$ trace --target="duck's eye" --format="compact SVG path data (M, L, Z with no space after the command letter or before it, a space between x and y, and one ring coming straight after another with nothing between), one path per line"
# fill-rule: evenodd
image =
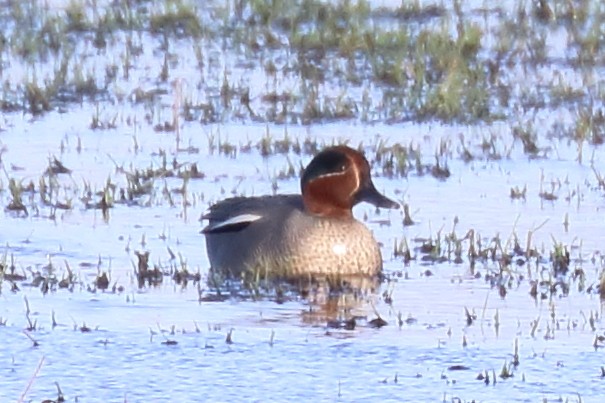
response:
M340 165L338 169L340 173L341 172L344 172L346 169L346 164L341 164L343 165Z

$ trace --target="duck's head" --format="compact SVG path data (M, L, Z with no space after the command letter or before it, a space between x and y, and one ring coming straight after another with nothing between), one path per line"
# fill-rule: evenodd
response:
M325 149L315 156L304 171L301 180L301 187L305 209L314 215L341 218L352 218L352 207L359 203L364 201L382 208L398 208L399 204L386 197L377 191L371 179L370 166L366 158L358 151L346 146L333 146Z

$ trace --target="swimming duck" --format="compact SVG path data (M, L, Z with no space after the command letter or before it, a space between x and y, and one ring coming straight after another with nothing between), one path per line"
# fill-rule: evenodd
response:
M291 280L330 276L376 276L382 271L382 258L379 246L368 228L353 217L352 207L361 202L367 202L381 208L398 208L399 204L379 193L371 180L370 165L361 152L347 146L340 145L327 148L318 153L305 169L301 178L301 195L294 194L256 197L236 197L223 200L211 206L201 219L208 220L208 225L201 231L205 236L208 256L212 270L233 277L241 275L244 270L260 271L261 276Z

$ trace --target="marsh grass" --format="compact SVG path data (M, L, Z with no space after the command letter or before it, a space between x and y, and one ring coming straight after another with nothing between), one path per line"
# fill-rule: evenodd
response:
M2 46L4 59L27 73L4 81L0 97L0 106L4 112L24 111L37 116L84 100L106 104L118 98L122 102L156 104L152 110L177 107L169 121L153 120L157 130L179 131L178 115L186 122L211 123L233 119L282 124L354 120L366 123L379 122L434 121L489 124L522 110L522 129L511 125L525 152L533 156L542 151L531 133L536 110L574 109L574 120L562 134L594 145L603 143L599 65L605 58L597 45L604 12L596 3L536 2L529 4L518 2L508 11L487 8L474 15L459 1L447 6L406 2L395 8L375 8L366 0L326 2L314 0L260 2L248 0L202 5L185 0L131 3L72 2L56 10L32 0L10 4L0 15L4 25ZM127 83L141 74L137 66L151 57L158 59L151 71L143 74L159 77L152 86L132 86ZM174 72L193 69L188 86L198 90L182 92L179 104L167 100L174 94L173 81L182 78ZM110 112L105 118L96 112L90 127L101 130L116 128L116 114ZM248 71L264 72L265 85L253 85L245 79ZM567 38L568 50L550 48L547 42L558 35ZM532 129L541 136L561 124L555 121L552 128ZM94 55L78 39L89 41L98 54ZM194 65L188 66L189 58L178 57L190 49ZM578 67L577 79L570 80L569 69ZM212 52L221 48L225 54L221 62ZM11 73L0 69L0 76Z
M529 296L537 301L564 297L573 291L581 293L597 294L601 295L603 280L598 273L596 278L587 279L586 261L578 248L564 244L552 237L552 248L546 250L543 246L533 245L532 238L539 227L527 234L524 249L520 237L516 232L512 232L507 239L502 239L499 234L485 238L472 229L468 230L463 236L459 236L456 229L457 219L450 233L444 234L442 229L427 237L417 237L411 241L412 246L408 246L408 241L405 237L400 241L395 240L393 255L396 259L402 260L407 267L411 260L418 260L424 263L420 276L433 276L432 270L426 270L427 263L436 267L443 263L468 266L469 275L478 281L482 280L498 292L501 298L505 299L509 291L517 290L522 285L527 291ZM393 272L391 279L394 280L405 275L401 272ZM410 278L406 269L405 278ZM574 255L569 250L577 250ZM593 286L587 287L591 282Z
M553 152L544 141L554 137L577 143L580 164L583 146L599 147L603 144L602 50L599 46L604 12L595 2L520 2L511 14L488 8L474 13L464 9L461 3L425 6L419 2L406 2L394 9L374 9L366 1L232 1L210 6L185 0L167 0L160 2L113 2L106 7L92 3L70 2L64 9L51 10L38 1L12 2L0 12L0 78L0 108L3 113L43 119L46 113L70 108L83 102L93 102L89 126L99 136L106 130L136 127L131 146L133 155L145 152L146 134L176 137L173 148L158 150L147 167L127 166L119 162L101 186L90 185L88 178L78 179L62 161L63 153L51 156L45 169L27 180L7 171L0 184L6 211L17 216L57 220L56 210L99 209L107 222L113 209L164 205L183 211L199 197L191 191L192 181L207 179L196 143L182 144L180 129L233 121L267 125L264 137L239 143L221 135L220 129L206 129L209 152L231 159L250 153L268 160L281 154L288 161L273 173L272 184L299 177L304 159L327 144L314 138L291 135L290 125L332 122L374 123L433 122L479 127L479 135L440 142L427 152L420 140L360 143L376 174L395 179L427 175L444 181L451 180L449 166L456 158L466 163L509 159L515 146L532 159L547 158ZM586 258L579 247L556 238L544 245L534 245L534 232L485 235L455 219L451 229L444 227L411 238L404 229L394 229L392 263L399 267L382 280L388 284L418 276L442 275L440 263L463 268L467 280L483 284L506 300L515 291L527 294L528 304L548 303L576 292L605 299L605 276L598 252ZM281 303L289 299L330 297L346 294L361 298L354 283L338 279L293 284L276 279L262 267L252 268L234 280L229 273L209 273L189 266L187 257L168 249L168 258L154 252L152 261L145 237L141 238L139 251L133 252L132 284L119 284L109 269L92 265L94 278L81 278L69 265L45 260L38 267L15 262L9 245L0 259L0 284L4 292L30 287L44 294L64 292L120 292L129 286L141 290L162 286L197 287L200 302L230 299L269 299ZM518 374L520 350L515 339L515 349L498 374L493 369L483 371L481 380L490 385ZM564 202L564 179L542 180L538 196L544 204ZM554 310L530 323L529 336L552 339L557 333ZM535 190L516 183L510 185L510 197L521 202L535 195ZM360 323L353 317L322 323L328 328L350 331ZM547 39L562 33L570 44L561 56L549 47ZM468 327L490 320L470 306L463 313ZM539 120L540 115L570 110L570 121ZM416 230L414 208L406 204L402 224ZM591 161L597 185L587 184L602 193L605 182L595 161ZM585 329L598 330L599 315L590 311L584 319ZM28 310L27 326L32 332L40 327ZM259 83L248 82L248 72L264 73ZM11 76L8 65L17 65L27 74ZM503 135L489 127L496 120L504 124ZM602 335L595 334L594 349L603 348ZM81 321L73 327L82 332L93 330ZM385 293L382 298L392 307L393 293ZM185 74L188 81L182 88L174 84ZM407 323L399 311L397 319L400 328ZM121 115L126 106L134 109L131 116ZM164 345L176 341L164 335ZM229 331L225 342L234 342ZM144 76L146 85L135 84ZM494 326L501 321L496 311ZM412 262L422 262L420 270Z

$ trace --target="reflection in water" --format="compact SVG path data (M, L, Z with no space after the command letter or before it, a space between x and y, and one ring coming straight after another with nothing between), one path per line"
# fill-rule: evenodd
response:
M309 304L309 310L302 313L302 323L319 326L326 326L330 329L354 330L359 325L374 327L380 327L386 324L376 310L375 306L380 297L380 290L381 280L376 277L360 276L341 278L339 286L335 287L328 282L317 283L313 289L308 291L305 296ZM368 322L368 315L375 316Z
M493 81L511 88L511 119L467 125L447 122L382 121L393 104L381 95L388 86L374 86L354 62L348 75L365 83L343 90L339 61L331 64L337 68L336 81L314 82L310 97L289 94L297 78L288 55L275 54L271 46L263 47L258 71L250 79L249 54L222 58L211 23L206 40L172 39L166 30L159 36L179 58L166 63L166 52L157 52L156 36L138 30L123 62L126 74L114 74L115 55L122 54L123 40L86 58L88 64L72 63L99 84L105 73L125 79L102 90L123 87L114 102L114 96L36 116L5 111L0 118L0 326L2 375L0 401L16 401L32 380L27 400L60 399L59 383L67 401L317 400L448 401L533 401L558 399L596 401L603 391L602 351L605 345L602 221L604 183L598 162L604 160L605 147L584 137L602 138L602 130L582 130L602 121L602 97L593 96L591 68L602 69L601 64L559 62L578 52L555 43L592 43L575 36L593 32L587 25L603 20L600 2L571 2L569 13L588 16L568 23L564 6L558 10L564 24L539 24L533 29L518 29L519 33L532 32L548 62L535 69L514 62L527 41L507 37L509 29L540 14L512 4L459 17L461 27L493 26L485 37L497 48L483 48L477 67L488 65ZM359 144L370 160L379 188L405 202L405 216L358 207L357 213L381 243L386 273L394 274L405 264L405 277L384 296L378 279L328 279L298 284L266 282L261 273L225 280L211 272L208 294L201 294L208 261L191 214L224 197L298 191L298 167L322 146L335 143ZM348 108L349 98L361 96L371 125L329 119L320 125L278 124L251 124L245 117L234 122L220 113L222 95L246 105L244 93L249 85L257 118L276 107L260 93L283 98L284 112L299 114L296 104L308 101L310 113ZM50 82L49 93L57 93L53 56L38 69L27 51L27 69L8 54L20 45L12 40L2 61L9 99L15 88L35 89ZM398 40L407 26L430 37L426 18L401 20L402 9L367 13L378 25L390 19ZM178 120L180 92L164 85L181 76L202 78L199 95L191 81L182 123L165 125L166 111ZM48 27L24 11L36 11L36 2L13 2L1 12L2 37L13 37L9 13L29 15L37 28ZM511 70L482 57L501 49L494 31L513 41ZM512 366L516 376L501 376L487 389L476 376ZM158 81L160 93L147 78L157 75L148 66L166 70L172 78ZM576 116L577 92L597 101ZM570 104L549 103L553 92L572 95ZM539 104L544 93L546 109L529 107L520 117L516 105ZM468 49L469 34L445 40ZM59 21L51 11L39 10L54 28ZM140 17L159 14L143 1ZM71 6L70 16L92 17ZM28 76L20 87L11 72ZM390 323L379 331L367 330L385 323L380 314ZM325 333L351 338L345 344ZM431 16L440 32L444 20ZM548 86L552 71L561 79ZM77 56L70 40L68 58ZM165 337L148 337L159 328ZM592 156L589 164L582 161L582 154Z
M285 282L274 280L258 284L224 281L222 287L217 288L216 277L213 277L212 286L217 290L223 290L228 289L231 297L266 299L273 300L278 303L283 303L289 300L297 300L302 298L309 308L302 313L302 323L315 326L327 326L327 328L353 330L360 323L366 323L369 315L378 317L367 323L371 326L380 327L383 322L374 307L380 296L379 293L382 280L375 276L340 276L336 278L325 277Z

